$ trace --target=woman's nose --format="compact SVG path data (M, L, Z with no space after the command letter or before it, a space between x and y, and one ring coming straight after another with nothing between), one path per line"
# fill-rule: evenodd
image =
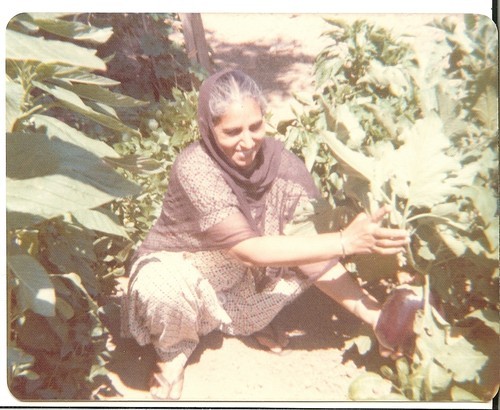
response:
M240 143L241 146L246 149L250 149L254 147L255 146L255 142L253 138L252 133L248 130L244 132L243 131L242 137Z

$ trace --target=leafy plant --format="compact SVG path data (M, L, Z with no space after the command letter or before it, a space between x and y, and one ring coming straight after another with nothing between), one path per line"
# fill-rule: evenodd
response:
M173 13L164 13L106 14L94 13L80 16L98 27L113 26L113 33L108 42L97 47L97 55L107 62L107 75L120 82L119 89L124 93L140 99L146 99L152 101L159 101L161 97L166 98L172 98L171 90L175 88L191 89L193 81L201 81L207 73L201 66L192 63L186 53L181 38L182 27L178 15Z
M415 323L417 349L408 370L390 375L397 393L412 400L490 399L499 381L492 371L497 364L494 341L500 331L492 319L498 310L498 223L496 190L498 186L496 141L498 129L496 68L497 62L495 29L488 19L465 15L463 19L447 17L430 23L428 29L441 36L425 54L417 46L393 38L391 33L365 21L357 21L349 25L341 21L329 20L333 27L327 34L332 42L316 59L317 93L307 101L302 100L303 112L277 126L289 146L304 158L332 205L370 212L383 204L391 205L392 211L386 225L410 230L412 240L406 254L397 259L373 256L352 258L349 266L362 280L372 283L383 279L388 291L397 280L398 271L408 271L426 304ZM438 312L428 304L431 290L442 299L443 311ZM344 224L349 222L349 213L344 213Z
M99 316L99 300L104 292L111 292L113 275L119 274L130 240L127 231L108 207L115 198L134 196L140 191L137 185L127 180L105 162L105 158L120 158L114 149L94 136L101 132L105 134L139 136L139 130L121 121L115 109L138 109L146 103L110 90L118 82L94 72L103 72L107 66L91 47L106 42L112 33L112 27L99 28L79 22L70 15L33 13L18 15L10 21L6 32L7 194L7 248L9 319L9 385L14 395L23 399L87 398L96 376L105 373L104 365L109 357L108 333Z
M197 122L197 109L198 95L197 91L185 91L175 88L171 90L173 99L169 100L162 97L158 103L153 105L143 114L140 127L142 138L132 136L121 139L113 145L115 149L122 157L118 159L114 158L106 158L107 162L120 169L124 176L128 179L135 182L143 188L142 194L135 198L124 198L116 200L113 204L113 210L129 229L131 237L136 245L143 239L159 215L171 167L178 153L191 142L199 138L199 134Z

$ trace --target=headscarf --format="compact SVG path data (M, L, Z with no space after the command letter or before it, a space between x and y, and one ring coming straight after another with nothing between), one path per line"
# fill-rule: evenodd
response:
M254 230L259 233L260 220L263 216L264 195L269 189L277 175L280 164L281 156L284 147L281 142L270 138L265 138L250 169L243 170L232 163L220 149L215 139L214 125L210 111L209 103L212 90L218 79L232 72L244 74L240 71L227 69L216 73L204 81L200 89L198 107L198 122L203 145L209 154L221 169L224 178L235 194L239 202L242 212ZM250 210L250 205L257 209L256 218L252 217Z
M214 126L209 107L210 96L216 81L231 70L226 70L215 74L205 80L200 89L198 109L199 128L202 138L201 142L196 142L187 147L176 159L171 172L167 192L164 198L161 215L134 256L134 260L145 254L162 250L171 251L200 251L226 249L247 238L263 235L263 222L265 215L265 194L271 187L278 174L283 150L283 144L271 138L265 138L250 169L242 170L235 166L220 149L214 137ZM186 181L179 173L179 168L193 168L197 165L186 161L192 161L191 153L199 149L200 145L205 154L211 159L228 188L235 196L234 206L241 211L211 225L203 222L203 210L198 209L192 202L189 194L194 191L207 198L203 191L210 189L200 174L196 189L192 185L193 181ZM225 202L214 204L215 197L210 204L217 207L216 213L226 206Z
M264 138L252 166L248 169L242 169L233 164L221 150L215 139L213 121L209 106L210 97L217 80L226 74L237 70L224 70L213 75L204 81L199 91L198 117L201 142L195 142L181 153L174 164L173 170L191 160L190 154L201 147L214 163L228 187L234 194L241 214L231 214L221 221L203 231L200 212L190 201L187 191L193 191L193 186L185 187L186 181L176 172L171 173L168 190L164 198L162 213L140 247L135 254L132 262L144 255L159 251L183 251L190 252L226 249L246 239L264 234L264 227L266 194L271 188L282 166L284 172L278 176L290 182L291 186L301 186L308 197L313 198L319 197L319 193L311 177L301 161L290 153L285 154L283 143L271 138ZM284 194L281 201L277 204L280 232L293 216L300 197L292 189L289 196ZM276 282L288 269L267 267L252 270L258 292ZM211 187L201 186L206 183L201 178L197 192ZM196 164L188 164L191 169ZM216 205L224 207L225 203Z

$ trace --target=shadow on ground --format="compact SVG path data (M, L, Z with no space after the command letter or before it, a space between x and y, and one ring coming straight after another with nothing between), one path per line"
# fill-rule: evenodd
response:
M345 341L359 335L364 325L359 320L336 304L316 288L312 287L305 292L292 303L283 309L275 319L276 324L284 330L300 336L291 338L286 350L304 350L309 351L334 348L339 350L343 348ZM120 337L120 307L115 299L106 305L103 321L110 331L112 338L112 342L116 347L107 368L110 372L117 374L124 385L131 389L147 391L150 377L156 366L156 354L151 345L145 346L139 346L134 340ZM217 350L222 348L224 338L231 337L225 335L218 331L214 331L200 339L200 343L190 358L188 364L198 363L206 350ZM378 368L381 364L380 360L375 360L377 355L370 354L368 358L359 354L355 348L343 353L345 361L351 360L359 367L364 366L368 363L373 363L371 367ZM255 349L264 349L250 336L238 338L248 347Z

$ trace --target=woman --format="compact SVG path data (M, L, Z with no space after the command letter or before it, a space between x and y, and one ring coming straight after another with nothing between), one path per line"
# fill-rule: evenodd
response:
M136 253L130 272L128 295L124 301L123 333L132 335L141 345L152 343L159 357L159 372L154 375L151 388L152 397L163 399L178 399L181 395L185 363L199 341L199 337L217 329L231 335L257 334L257 340L272 350L279 351L286 342L273 338L268 326L278 312L312 284L375 329L380 312L379 304L358 286L338 261L347 255L358 253L394 254L402 251L409 240L406 231L381 228L379 223L390 210L382 208L373 217L360 213L344 231L319 233L312 236L286 235L287 227L293 224L311 224L318 215L313 211L320 195L303 163L279 142L265 137L265 102L261 92L253 80L240 71L227 70L215 74L206 80L200 89L198 115L201 140L190 145L178 156L172 170L160 217Z

